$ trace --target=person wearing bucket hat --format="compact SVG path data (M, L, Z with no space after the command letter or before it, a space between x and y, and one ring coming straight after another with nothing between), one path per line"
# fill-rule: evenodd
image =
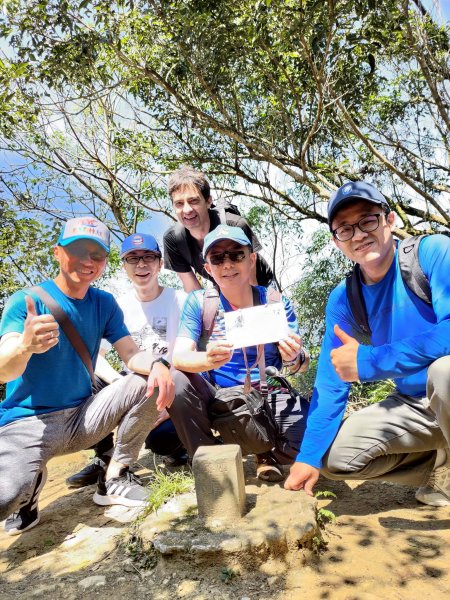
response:
M5 532L10 535L20 534L39 524L38 498L46 479L48 460L54 456L69 454L93 445L118 426L117 442L105 475L100 479L93 499L98 504L144 507L147 495L140 480L130 470L148 433L148 426L157 412L169 406L174 396L173 383L166 367L158 363L152 367L153 352L139 350L124 323L122 312L112 295L91 285L104 272L109 250L109 233L105 225L93 217L69 219L63 227L53 253L60 270L54 279L42 282L39 286L17 292L7 301L0 324L0 381L7 382L6 396L0 407L0 520L5 519ZM48 305L58 304L82 340L91 363L95 365L102 337L107 339L114 347L125 364L134 372L99 391L94 390L88 368L73 345L75 338L60 327Z
M163 359L163 364L170 366L171 358L179 321L180 312L186 296L183 291L161 286L157 278L162 266L162 258L160 248L157 241L152 235L144 233L134 233L123 240L120 252L123 268L133 288L118 296L117 301L124 314L124 322L139 348L153 351L153 360ZM148 424L149 431L144 444L156 454L163 456L166 466L178 466L187 463L186 452L177 434L168 414L165 410L158 414L157 422ZM65 479L70 488L79 488L96 483L98 476L104 473L107 468L113 449L113 434L111 433L94 447L95 456L82 470ZM96 374L104 383L111 383L122 376L110 367L104 356L111 346L103 340L96 366ZM129 372L125 367L123 373Z
M257 257L252 273L252 284L266 286L270 285L273 279L273 274L269 265L259 253L262 248L260 243L247 222L232 204L221 207L214 206L210 191L210 184L204 173L189 166L185 165L172 173L168 182L168 191L178 223L167 230L164 235L164 252L165 268L176 272L186 292L202 288L195 274L207 280L213 281L205 266L205 262L202 251L205 236L221 224L240 227L250 240Z
M352 287L344 280L331 292L326 309L326 329L321 350L307 427L300 451L285 483L286 489L304 489L310 495L320 473L331 479L376 479L417 486L416 499L425 504L436 506L450 506L450 277L450 239L443 235L431 235L400 244L393 237L395 215L384 196L369 182L346 182L331 197L328 206L328 221L335 245L344 255L355 263L356 269L348 282L356 281L366 313L366 323L361 326ZM370 382L393 378L396 388L384 400L353 413L342 421L352 382ZM429 284L430 297L421 296L407 281L420 270ZM416 252L416 262L407 272L403 267L405 256Z
M209 409L221 389L231 390L243 384L249 375L253 387L264 386L259 369L256 365L258 352L255 346L234 349L226 339L225 314L239 309L275 302L280 302L288 323L290 334L276 344L270 343L264 345L265 366L279 369L284 366L291 372L303 372L307 362L299 334L298 323L291 304L288 299L275 290L268 291L265 287L251 285L251 274L256 258L250 240L240 227L220 225L205 236L203 250L205 267L214 280L218 289L196 290L189 295L183 308L173 356L173 363L178 370L173 375L176 388L175 400L169 411L179 436L192 458L200 445L214 445L218 440L211 431L213 419ZM297 452L305 422L308 406L307 400L298 396L293 399L286 389L273 383L270 388L271 410L280 427L276 449L265 451L251 439L247 428L240 441L240 446L257 455L257 477L267 481L281 481L284 477L282 464L291 464ZM242 397L242 390L238 387L237 393Z

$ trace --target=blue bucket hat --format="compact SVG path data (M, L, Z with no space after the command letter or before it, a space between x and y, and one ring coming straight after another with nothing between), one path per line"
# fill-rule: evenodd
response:
M156 239L152 235L148 234L139 233L135 233L130 236L124 239L122 243L121 250L120 258L122 258L127 254L132 251L137 250L145 250L153 252L161 256L161 252L158 244Z
M64 225L58 240L57 245L64 247L73 242L82 239L88 239L97 242L108 254L110 250L110 233L108 229L104 224L93 217L80 217L78 218L69 219Z
M328 204L328 223L331 231L331 224L337 212L345 205L353 201L366 200L371 202L384 208L385 210L390 211L391 209L386 199L374 186L367 182L363 181L357 181L353 182L346 182L337 190L334 193L331 197Z
M225 240L231 240L243 246L252 246L250 241L244 232L240 227L236 227L225 225L220 225L207 234L204 240L203 257L205 259L208 252L216 243Z

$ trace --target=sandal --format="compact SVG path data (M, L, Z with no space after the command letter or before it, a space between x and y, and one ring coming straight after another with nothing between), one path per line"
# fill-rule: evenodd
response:
M270 453L264 453L266 454L256 455L257 466L256 469L257 474L257 478L263 481L274 482L279 482L285 479L285 476L282 467Z

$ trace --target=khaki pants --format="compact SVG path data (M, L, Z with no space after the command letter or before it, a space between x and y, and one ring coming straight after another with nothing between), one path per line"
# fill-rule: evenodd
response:
M437 449L448 447L450 442L450 356L445 356L431 364L428 371L427 390L427 398L419 399L397 393L393 393L381 402L367 407L352 414L344 420L333 443L325 456L321 473L331 479L377 479L421 487L426 482L434 466Z

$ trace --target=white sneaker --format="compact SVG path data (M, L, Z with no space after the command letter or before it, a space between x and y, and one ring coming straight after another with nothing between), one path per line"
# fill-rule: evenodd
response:
M446 460L444 464L432 471L426 486L419 488L416 492L415 497L421 503L433 506L450 506L450 451L447 447L446 452Z

